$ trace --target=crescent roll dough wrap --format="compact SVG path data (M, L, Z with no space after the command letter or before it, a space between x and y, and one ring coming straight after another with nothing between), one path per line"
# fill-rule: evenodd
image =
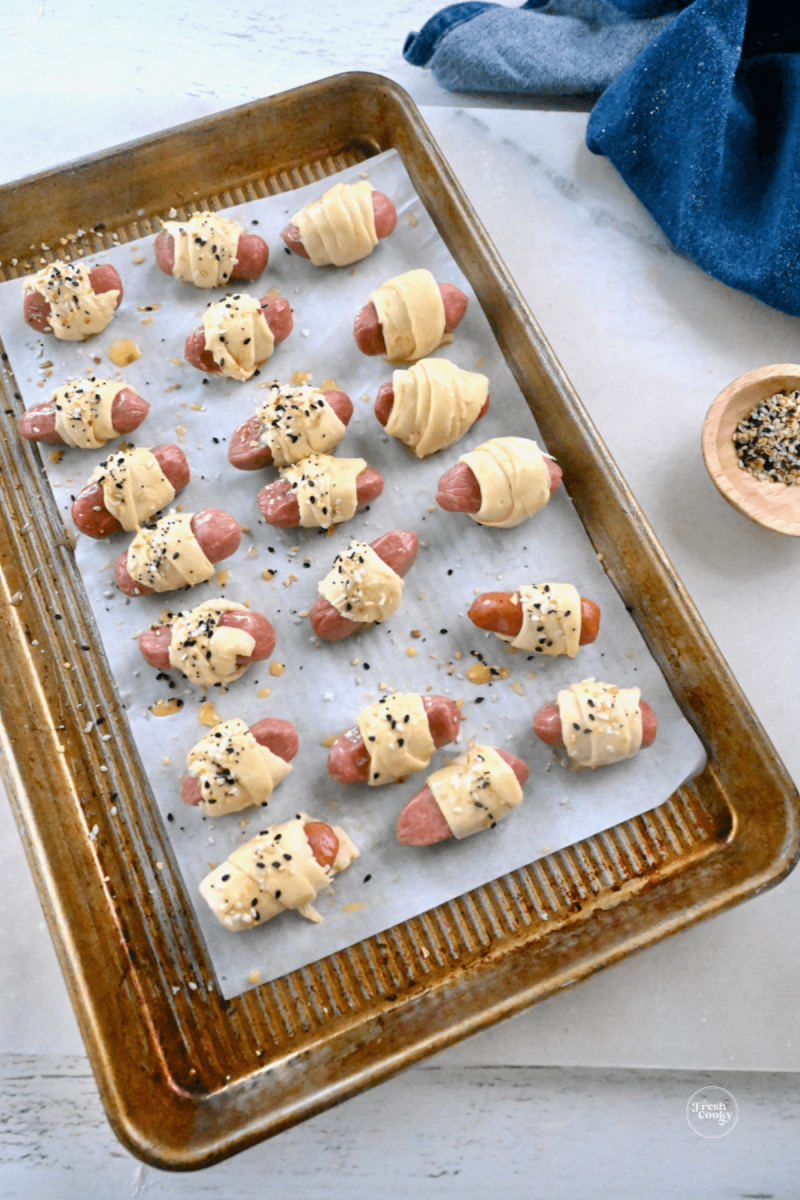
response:
M460 457L458 462L468 464L480 485L482 503L478 512L467 514L478 523L495 528L511 528L521 523L542 509L550 498L550 478L543 453L535 442L521 437L503 437L490 440Z
M203 551L191 527L192 514L186 513L170 514L153 524L141 528L128 549L126 567L131 578L157 592L162 592L207 581L213 577L216 569Z
M426 269L416 269L390 279L368 297L376 309L387 350L383 356L387 362L415 361L425 357L442 345L452 343L452 335L445 333L445 315L443 302L435 277Z
M341 614L356 623L379 623L388 620L398 609L402 598L403 579L382 560L369 544L354 539L348 548L337 556L330 572L319 584L319 593Z
M279 468L291 465L313 454L330 453L345 436L346 427L329 404L321 390L306 384L295 387L274 383L271 388L266 403L257 409L256 415L265 428L259 442L271 450L273 465Z
M200 288L212 288L224 285L230 277L236 264L239 237L243 230L236 221L216 213L204 212L193 215L187 222L165 222L163 228L174 240L174 255L173 276L185 283L190 283Z
M458 441L473 424L484 405L488 395L489 381L486 376L463 370L446 359L423 358L408 370L398 370L393 373L394 402L385 428L387 433L410 446L417 458L423 458Z
M338 183L293 216L290 222L299 230L305 251L314 266L328 265L345 266L369 256L378 241L372 198L372 185L366 180L352 184Z
M255 648L255 639L243 629L219 625L219 617L226 612L248 612L247 606L221 598L207 601L193 609L179 613L171 621L171 637L169 653L170 666L181 671L192 682L205 686L231 683L243 674L249 664L237 666L237 656L250 656Z
M381 786L426 768L435 750L435 746L421 695L413 693L396 693L385 697L361 711L357 720L358 729L370 757L370 770L368 782L369 786Z
M318 923L323 920L312 906L312 901L331 884L334 875L345 870L359 856L359 852L345 831L340 826L331 826L340 844L332 868L321 866L314 857L303 827L315 819L302 812L293 819L270 827L232 853L228 860L205 877L199 886L200 893L223 925L231 931L239 931L266 922L287 909L296 909L308 920Z
M288 482L297 499L300 515L300 526L306 528L328 528L351 519L357 509L356 479L368 465L364 459L340 459L324 454L313 454L292 465L281 469L281 477Z
M83 264L57 261L45 267L25 282L24 293L36 292L46 300L50 306L49 325L57 340L81 341L105 329L115 313L119 290L112 290L98 294L93 290L89 277L91 268Z
M69 381L53 393L52 398L56 413L55 430L65 444L71 447L86 449L97 449L119 435L112 425L111 410L115 396L128 385L123 382L113 382L90 377Z
M560 714L563 740L569 756L578 768L591 768L607 765L635 756L641 747L642 729L639 688L621 689L613 685L601 683L592 678L574 684L558 692L557 701Z
M229 814L254 805L265 806L275 788L292 770L291 764L258 743L243 719L237 718L216 724L189 752L187 758L187 770L199 783L202 800L201 807L205 816L216 817Z
M124 530L130 532L139 529L143 522L172 502L176 493L172 485L164 474L158 461L150 450L142 447L130 450L115 452L95 468L89 482L102 484L105 508L120 524Z
M501 639L510 643L513 647L551 657L565 655L573 659L578 652L581 629L581 598L576 588L571 584L548 583L540 585L525 585L514 592L520 606L523 620L519 633L514 636L498 634Z
M202 319L207 349L224 376L243 381L252 377L258 367L272 355L274 348L274 338L257 299L243 294L234 294L221 301L209 305Z
M470 741L467 750L447 766L428 777L426 782L454 836L460 839L492 826L521 803L523 796L522 789L512 769L492 747L477 744Z

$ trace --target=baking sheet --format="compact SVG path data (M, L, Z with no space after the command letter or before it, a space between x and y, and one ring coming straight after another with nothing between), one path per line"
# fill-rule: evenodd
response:
M444 513L433 504L437 478L466 450L495 435L537 436L535 425L474 298L452 344L438 353L490 376L492 408L458 445L421 464L382 432L368 402L392 372L383 360L362 357L352 342L352 320L371 290L396 273L421 265L472 295L416 195L395 151L340 174L342 180L366 176L398 205L398 230L365 261L342 271L318 268L286 252L277 234L299 206L331 186L332 180L229 210L246 228L263 234L270 246L270 266L260 281L243 289L257 296L275 287L293 303L295 330L253 382L208 379L182 361L183 342L215 294L180 286L157 269L148 238L85 260L114 262L126 288L122 307L108 328L89 343L72 344L37 335L21 322L21 281L0 284L0 330L26 406L39 402L66 378L91 372L124 380L151 402L150 416L128 441L143 445L178 440L195 474L178 500L187 511L226 506L248 530L237 555L221 565L230 582L132 601L116 591L111 564L129 539L125 534L100 543L79 536L76 556L127 715L225 996L298 968L548 853L655 806L704 766L703 749L675 703L624 606L608 582L562 486L542 513L515 530L484 530L464 515ZM352 725L360 709L387 688L446 694L463 701L463 734L516 753L532 766L524 804L494 830L465 841L414 849L397 845L393 830L399 808L425 783L423 773L389 788L342 787L327 777L325 739ZM279 641L270 663L254 666L224 695L209 693L221 718L280 716L297 724L301 747L291 775L275 792L268 807L210 821L178 800L186 752L206 731L197 721L204 695L174 674L160 679L141 659L134 637L166 608L191 607L218 594L265 612L276 626ZM353 398L356 412L338 454L363 457L387 476L384 496L329 537L314 531L272 529L261 520L255 496L277 473L240 473L228 467L228 435L263 399L257 385L307 371L315 384L331 378ZM222 928L196 894L197 882L238 843L300 810L346 827L363 855L316 904L325 922L314 927L294 913L238 937ZM589 676L640 688L659 716L658 742L631 762L585 775L568 770L529 730L533 712L566 684ZM403 604L392 622L336 645L317 644L305 616L335 555L353 536L371 540L392 528L414 528L421 539L420 555L406 580ZM576 660L533 661L473 627L465 612L476 592L547 580L567 580L601 605L603 617L598 643L581 649ZM107 451L56 453L42 446L42 458L67 522L70 501ZM120 374L107 359L107 346L125 336L137 341L143 356ZM465 678L476 652L510 677L477 687ZM153 717L151 704L178 695L184 708L171 717ZM429 770L442 766L451 748L437 754ZM89 736L108 736L95 724Z

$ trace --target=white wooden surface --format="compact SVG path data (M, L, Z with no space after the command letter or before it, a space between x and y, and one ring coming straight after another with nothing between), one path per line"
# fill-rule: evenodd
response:
M415 1067L380 1087L213 1168L183 1176L162 1172L138 1163L116 1143L103 1115L85 1060L80 1056L0 1056L0 1109L10 1116L0 1124L0 1194L4 1200L83 1200L89 1189L97 1198L138 1196L172 1200L351 1200L355 1197L379 1197L383 1200L479 1200L494 1195L506 1200L618 1200L629 1197L651 1197L655 1200L790 1200L797 1195L799 1096L793 1076L754 1072L704 1073L520 1067ZM722 1138L701 1138L688 1125L685 1109L691 1095L709 1082L729 1090L738 1104L736 1128Z
M467 1197L787 1197L797 1196L797 1075L800 1059L800 941L795 877L773 893L658 947L368 1093L218 1167L181 1178L140 1166L116 1143L103 1116L9 812L0 811L0 867L4 882L4 921L0 929L0 1068L0 1196L4 1200L121 1195L237 1197ZM791 631L798 600L796 543L751 529L716 496L699 461L699 425L716 390L745 369L795 357L800 325L712 282L676 256L606 163L584 151L581 116L508 111L506 106L463 109L399 56L405 34L423 23L442 1L300 0L246 9L227 0L61 0L8 0L0 6L0 102L4 118L0 178L6 180L340 70L373 69L399 80L419 103L444 106L424 114L460 178L795 778L800 778L800 752L793 710L785 704L800 641L755 639L747 599L766 575L780 585L777 624ZM704 1141L690 1130L683 1115L689 1095L705 1082L726 1086L740 1102L738 1126L724 1139ZM88 64L66 87L59 72L61 51ZM777 1072L730 1072L741 1065Z

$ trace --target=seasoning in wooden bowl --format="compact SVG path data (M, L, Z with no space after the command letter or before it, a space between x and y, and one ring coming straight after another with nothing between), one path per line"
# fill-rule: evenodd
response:
M773 364L750 372L738 378L720 393L709 410L703 428L702 447L705 463L712 480L726 500L738 511L763 527L791 536L800 536L800 395L800 364Z

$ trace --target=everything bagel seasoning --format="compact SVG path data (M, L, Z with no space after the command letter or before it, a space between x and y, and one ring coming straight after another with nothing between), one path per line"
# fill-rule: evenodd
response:
M762 481L783 483L789 486L800 483L800 391L777 393L756 405L736 429L733 438L737 450L738 466Z

